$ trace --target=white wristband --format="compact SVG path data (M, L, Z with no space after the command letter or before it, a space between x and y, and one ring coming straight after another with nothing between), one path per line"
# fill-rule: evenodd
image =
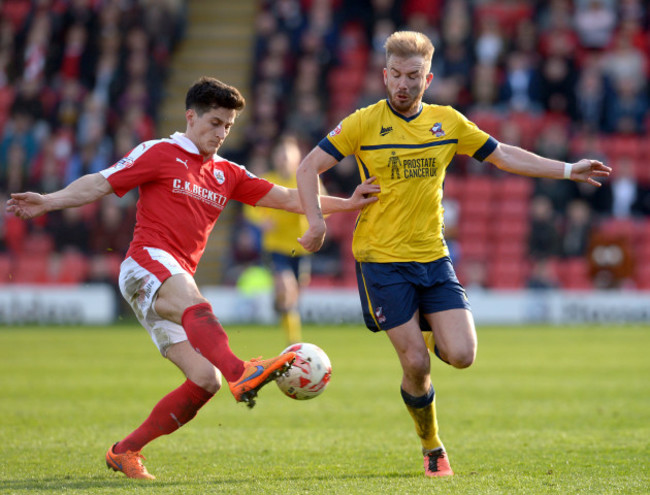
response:
M568 163L565 162L564 167L564 171L563 178L565 179L569 179L571 178L572 168L572 164Z

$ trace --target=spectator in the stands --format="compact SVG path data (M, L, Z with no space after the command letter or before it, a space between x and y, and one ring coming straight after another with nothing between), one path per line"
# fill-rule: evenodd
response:
M541 259L559 255L559 243L560 239L559 232L558 220L551 201L546 196L535 196L532 200L530 214L530 232L528 242L529 254L532 258Z
M593 218L592 211L589 204L585 201L581 199L574 199L568 205L566 211L566 217L562 227L561 251L562 257L582 257L586 255L589 245L591 235L593 228Z

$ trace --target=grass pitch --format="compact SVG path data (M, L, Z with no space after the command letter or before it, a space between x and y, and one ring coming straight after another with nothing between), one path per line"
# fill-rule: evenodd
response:
M399 394L400 369L388 339L357 326L305 328L303 338L324 348L334 364L332 382L321 397L299 403L283 396L273 383L263 389L253 411L234 401L228 390L222 390L199 414L196 419L172 435L160 438L144 449L147 468L159 478L153 482L136 482L106 469L103 456L108 447L138 426L161 397L184 381L179 371L158 354L145 331L135 325L105 328L19 327L0 330L0 494L110 494L133 493L178 494L403 494L431 492L461 494L638 494L650 492L650 358L650 327L507 328L480 328L478 361L468 370L455 370L433 358L433 376L442 438L456 474L453 478L432 480L424 478L419 443ZM232 348L243 358L274 355L285 347L280 330L263 327L228 327Z

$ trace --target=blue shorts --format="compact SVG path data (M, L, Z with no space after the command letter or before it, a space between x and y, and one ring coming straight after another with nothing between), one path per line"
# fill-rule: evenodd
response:
M377 263L356 262L357 279L365 324L373 332L394 328L409 321L418 309L420 312L420 326L423 331L431 330L423 315L451 309L471 309L466 293L458 280L449 257L445 257L428 263L411 262Z
M290 256L275 252L270 252L270 265L272 272L276 273L289 270L293 272L297 280L299 280L310 273L311 267L311 261L309 256Z

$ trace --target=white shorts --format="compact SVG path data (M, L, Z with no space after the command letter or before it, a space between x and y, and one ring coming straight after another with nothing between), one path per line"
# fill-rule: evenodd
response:
M146 247L124 260L120 268L119 283L120 291L133 310L140 323L149 333L153 341L163 356L166 356L166 352L170 345L188 340L187 336L182 326L161 317L156 313L154 307L158 291L163 282L172 275L186 272L171 254L159 249Z

